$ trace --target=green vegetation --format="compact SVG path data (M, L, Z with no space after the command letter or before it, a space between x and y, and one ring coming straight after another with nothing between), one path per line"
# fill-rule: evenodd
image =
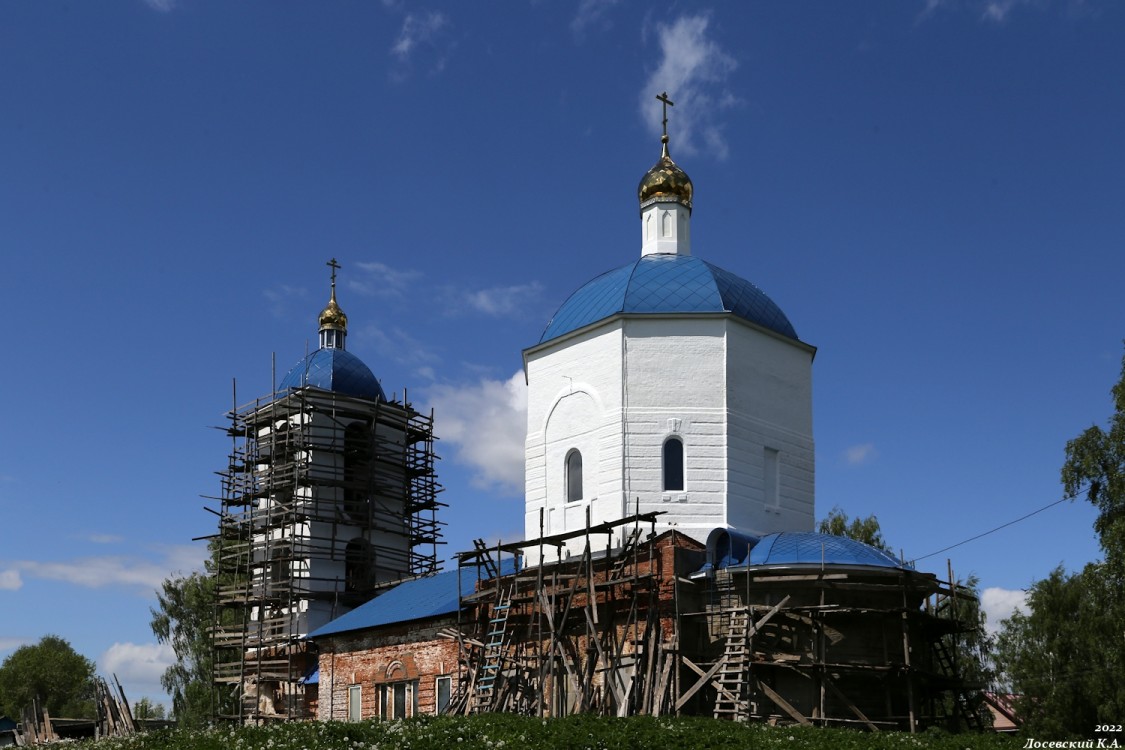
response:
M858 518L849 520L848 515L838 506L834 506L825 518L818 523L817 533L839 536L862 542L879 549L889 552L891 551L883 538L879 522L874 514L862 519Z
M578 716L548 721L507 714L493 714L468 717L425 717L403 721L350 723L314 722L228 729L162 731L125 739L104 740L97 743L79 743L78 747L92 746L99 750L342 750L463 750L582 749L622 750L652 748L663 750L741 750L778 748L788 750L901 750L905 748L930 748L934 750L1005 750L1024 746L1021 738L987 734L972 735L881 733L865 733L853 730L749 725L703 718L662 718L638 717L619 719Z
M132 708L132 713L134 718L140 720L160 720L165 719L165 709L163 705L159 703L153 703L146 696L135 702Z
M25 708L31 708L34 700L39 700L52 717L89 718L94 717L93 684L95 667L93 662L76 652L64 638L47 634L37 644L21 646L8 656L0 667L0 713L17 719Z
M197 572L187 576L174 576L164 580L157 597L158 607L150 609L150 627L159 642L171 644L177 660L166 669L160 682L172 699L171 714L183 728L202 728L208 724L216 712L220 714L234 712L234 695L231 691L218 696L212 687L213 655L210 633L216 615L215 596L218 545L212 541L204 572ZM238 621L239 613L227 610L221 613L222 621L226 626ZM217 707L213 700L223 701ZM224 583L232 583L229 579L223 578Z
M1095 425L1067 444L1061 476L1066 498L1084 497L1100 511L1094 525L1104 554L1104 561L1088 564L1082 571L1070 575L1060 567L1044 579L1033 584L1028 592L1028 613L1017 613L1007 621L998 637L995 662L1003 680L1011 691L1020 696L1016 705L1028 735L1046 738L1087 736L1097 724L1120 724L1125 711L1125 647L1120 623L1125 622L1125 361L1123 357L1121 378L1112 389L1115 410L1107 430Z
M161 592L157 592L158 608L152 610L151 628L160 643L170 643L176 655L176 662L167 668L161 678L161 683L172 699L172 711L181 725L189 728L205 726L211 717L211 648L207 630L211 626L213 617L213 579L208 573L193 573L192 575L165 579Z

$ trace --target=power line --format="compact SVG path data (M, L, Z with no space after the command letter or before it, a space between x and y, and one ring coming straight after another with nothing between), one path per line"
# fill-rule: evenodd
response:
M1012 521L1003 524L999 526L944 548L913 559L914 563L942 553L976 540L993 533L1025 520L1046 510L1057 505L1074 499L1074 497L1064 497Z

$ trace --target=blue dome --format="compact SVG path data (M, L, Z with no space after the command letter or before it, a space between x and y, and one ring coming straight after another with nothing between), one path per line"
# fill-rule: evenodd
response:
M385 395L378 381L368 367L357 357L342 349L330 348L322 348L306 356L286 374L279 387L281 391L308 386L352 396L385 401Z
M748 565L782 565L827 564L871 566L893 568L910 568L887 552L858 541L838 536L808 532L782 532L765 536L752 547L746 561Z
M728 312L787 337L797 339L797 334L784 313L767 295L751 283L723 269L692 256L669 254L651 254L597 277L573 293L556 312L540 339L542 343L619 313L717 313Z

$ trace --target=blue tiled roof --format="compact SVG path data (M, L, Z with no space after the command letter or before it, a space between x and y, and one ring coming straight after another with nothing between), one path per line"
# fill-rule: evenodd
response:
M899 568L909 567L887 552L858 541L838 536L808 532L782 532L765 536L752 547L746 561L748 565L822 564L854 565Z
M308 355L295 365L282 380L278 390L285 391L289 389L310 386L343 394L372 399L386 400L385 395L378 381L369 368L357 357L342 349L322 348Z
M455 613L459 606L458 583L458 570L454 569L430 576L405 582L309 634L310 639L346 632ZM460 586L461 596L468 596L476 590L477 569L473 567L460 568ZM507 575L515 572L514 560L506 558L501 566L501 573Z
M747 280L693 256L666 254L651 254L593 279L571 295L558 310L544 331L540 344L618 313L713 313L728 312L790 338L797 339L797 334L782 310L763 292Z

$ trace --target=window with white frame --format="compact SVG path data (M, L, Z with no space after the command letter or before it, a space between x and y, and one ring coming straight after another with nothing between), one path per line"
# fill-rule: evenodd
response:
M360 684L348 686L347 717L348 721L360 721L362 717L362 689Z
M436 699L435 710L436 715L444 713L451 699L452 687L452 675L441 675L436 677L435 682L435 695Z
M381 714L384 719L401 719L408 718L416 714L417 704L417 681L404 681L385 684L381 686L381 698L380 702L382 710Z
M677 437L670 437L665 441L662 451L663 491L684 491L684 446L682 440Z

